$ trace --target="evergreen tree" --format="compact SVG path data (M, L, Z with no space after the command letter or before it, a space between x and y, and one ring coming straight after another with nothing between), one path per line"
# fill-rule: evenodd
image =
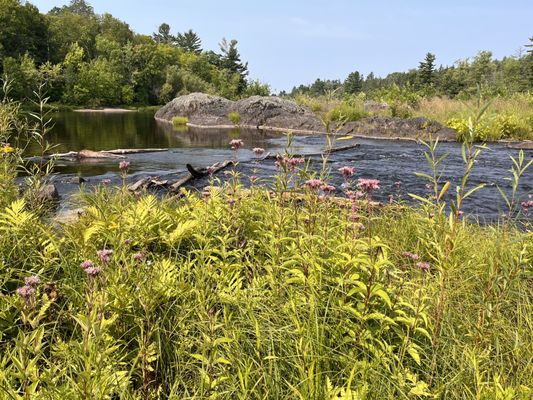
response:
M156 43L161 44L175 44L176 42L176 37L170 34L170 28L169 24L165 23L163 23L158 27L158 32L153 34L153 38Z
M238 40L231 40L229 43L224 37L220 44L221 53L220 62L220 67L221 67L235 74L239 74L238 94L243 93L247 85L246 81L246 77L248 74L248 63L243 63L240 58L240 55L237 49Z
M182 34L183 33L178 33L176 39L176 43L178 47L183 49L188 52L199 54L202 52L201 45L201 40L197 34L190 29Z
M435 71L435 60L436 58L434 54L428 52L425 57L424 61L420 62L418 72L418 77L419 83L423 86L427 86L433 84L434 75Z
M95 15L93 7L88 3L84 0L71 0L68 6L66 5L62 7L54 7L51 11L50 9L50 14L57 15L65 12L69 12L75 14L85 16L93 16Z
M344 92L350 94L354 94L358 93L362 91L363 83L363 76L357 71L353 71L355 72L350 73L344 82L343 87L344 85Z

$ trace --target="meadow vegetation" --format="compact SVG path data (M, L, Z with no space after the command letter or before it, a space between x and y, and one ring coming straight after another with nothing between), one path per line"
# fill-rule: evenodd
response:
M325 161L321 172L313 172L305 160L286 154L278 158L275 184L268 189L257 179L231 171L225 183L212 178L211 187L200 194L184 190L180 196L159 198L150 193L132 194L123 186L100 185L93 191L80 190L77 202L84 210L79 218L61 222L51 217L46 207L32 207L31 198L21 197L14 177L22 165L15 138L29 127L17 114L17 104L5 101L0 106L0 388L1 398L26 399L377 399L396 398L529 399L533 394L533 319L533 237L528 213L533 201L515 197L522 176L529 164L522 153L511 161L513 191L504 195L509 208L499 223L483 227L464 217L461 208L472 192L483 188L470 186L468 177L482 148L467 143L464 148L465 177L450 200L452 183L439 180L444 160L437 143L427 143L426 155L433 173L419 176L431 191L426 197L415 197L419 206L409 207L398 198L382 208L371 199L379 188L379 180L358 178L362 172L348 165L340 170L344 178L343 198L333 197ZM236 138L230 143L236 154L244 143ZM35 171L33 180L46 179L45 169ZM119 166L125 183L130 163Z

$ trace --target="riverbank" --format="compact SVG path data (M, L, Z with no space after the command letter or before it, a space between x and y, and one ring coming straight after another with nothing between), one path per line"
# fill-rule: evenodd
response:
M531 234L514 228L512 223L485 228L421 209L392 207L377 210L364 204L380 191L375 184L359 185L364 195L355 205L335 202L312 180L297 185L298 197L284 196L283 184L272 193L258 187L242 191L237 178L223 187L210 189L201 194L160 199L145 193L134 195L121 188L102 185L93 193L81 193L82 213L64 224L51 223L25 208L22 201L2 205L0 216L0 248L3 283L0 299L5 322L0 354L4 367L0 392L9 395L17 393L19 386L20 339L38 348L25 356L35 367L31 378L34 396L54 398L52 393L78 393L78 382L83 381L88 391L109 397L164 392L179 399L193 392L202 398L219 392L221 398L289 398L296 389L302 398L331 398L347 392L378 398L408 397L422 392L425 396L463 398L471 393L491 399L500 386L527 399L532 393L533 374L529 367L533 300L528 281L528 267L533 261ZM487 360L472 369L472 358ZM477 385L480 373L491 384ZM280 171L281 182L294 179ZM57 379L46 379L51 369ZM356 186L358 179L346 178ZM149 384L140 377L150 376Z

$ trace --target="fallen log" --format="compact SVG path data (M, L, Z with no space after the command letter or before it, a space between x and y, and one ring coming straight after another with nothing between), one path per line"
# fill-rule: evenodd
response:
M352 144L354 145L350 145L339 147L331 148L319 153L297 154L292 154L292 157L304 158L306 157L315 156L319 156L328 155L332 153L348 150L356 148L360 146L360 144ZM276 159L281 155L279 154L280 153L276 154L267 153L267 155L263 158L260 160L271 159Z
M195 179L199 179L204 177L208 175L213 175L219 172L229 166L235 163L231 160L225 160L225 161L213 164L213 165L207 168L202 168L198 170L193 167L189 164L186 165L189 172L188 174L180 179L170 186L171 189L176 192L184 185L190 181Z
M156 152L165 152L169 150L165 148L145 148L143 149L125 149L105 150L101 151L102 153L117 154L115 155L133 154L151 153Z

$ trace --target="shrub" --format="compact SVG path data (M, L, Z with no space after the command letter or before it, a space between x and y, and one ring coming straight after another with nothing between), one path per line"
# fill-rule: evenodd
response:
M172 123L175 128L181 128L187 125L189 121L187 116L176 116L172 118Z
M356 121L361 119L367 116L367 114L361 106L352 106L344 102L343 102L328 112L327 116L327 120L338 122L343 121L349 122L350 121Z
M228 118L233 124L237 125L240 123L241 119L240 114L237 112L231 112L228 114Z

